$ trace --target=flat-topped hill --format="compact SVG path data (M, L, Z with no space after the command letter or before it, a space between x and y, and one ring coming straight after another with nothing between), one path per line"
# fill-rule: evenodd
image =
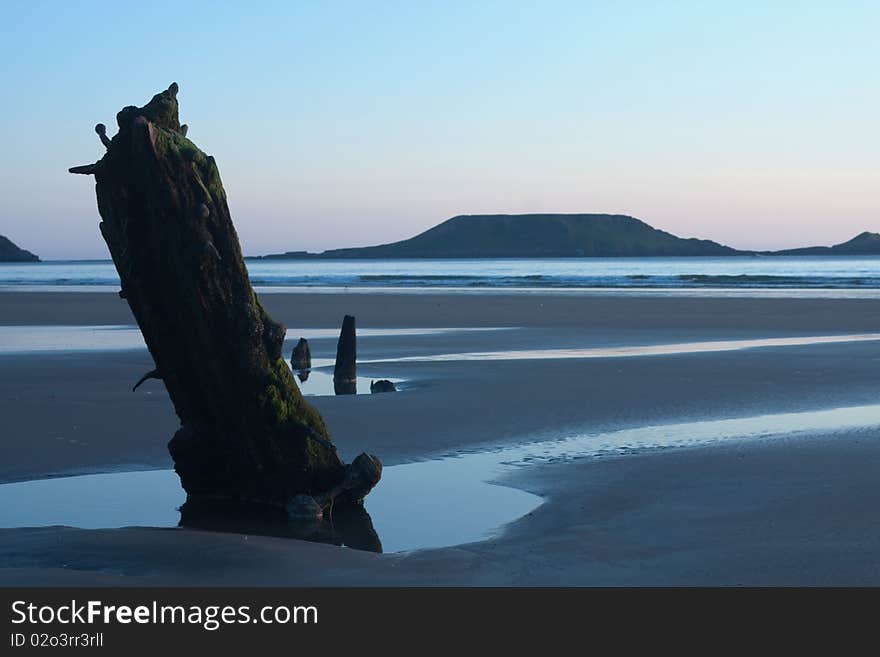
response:
M331 258L494 258L654 256L703 256L736 255L736 250L708 240L684 239L654 228L635 218L623 215L593 214L524 214L520 215L463 215L454 217L412 238L378 246L329 250L312 257ZM265 257L308 257L299 252Z
M462 215L451 218L426 231L408 239L376 246L334 249L318 253L295 251L261 256L265 259L356 259L434 258L545 258L568 257L666 257L759 255L753 251L742 251L708 240L693 238L683 238L655 228L632 216L605 214L494 214L490 215ZM820 246L759 253L766 256L792 255L880 255L880 233L864 232L849 241L829 247Z

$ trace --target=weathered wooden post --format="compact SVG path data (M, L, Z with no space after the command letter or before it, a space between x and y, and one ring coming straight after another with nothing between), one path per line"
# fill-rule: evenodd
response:
M334 387L336 395L345 394L356 394L357 390L356 371L356 329L354 316L346 315L345 314L337 346L337 351L334 372Z
M297 496L310 495L324 507L334 500L359 501L379 479L382 464L366 454L346 466L338 456L320 414L302 398L281 352L286 329L268 315L251 287L216 162L186 137L187 131L179 122L176 82L142 107L124 107L117 115L118 133L110 139L101 123L95 129L107 151L97 163L70 168L70 172L95 175L100 228L122 282L122 295L134 314L156 366L149 375L163 380L182 425L168 445L181 481L191 500L222 499L287 508Z

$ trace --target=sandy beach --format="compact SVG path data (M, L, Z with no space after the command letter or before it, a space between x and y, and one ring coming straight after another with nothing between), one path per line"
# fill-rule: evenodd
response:
M880 449L877 431L869 427L684 448L653 450L528 465L507 473L499 483L540 495L544 504L479 543L382 555L296 540L167 528L85 529L50 527L0 529L0 584L530 585L879 584L877 514ZM503 350L566 349L880 333L880 318L871 300L567 296L551 294L319 294L269 293L262 297L269 312L293 330L335 329L345 313L357 315L360 329L445 328L443 333L361 336L359 374L372 378L399 378L405 382L400 394L309 398L324 417L344 458L364 448L378 455L389 466L505 446L558 439L572 434L868 405L877 402L880 340L645 356L514 360L418 360L436 355ZM0 449L0 483L65 475L172 467L166 446L178 423L161 382L149 381L133 394L130 387L153 363L143 348L108 351L0 353L0 410L5 424ZM89 326L134 324L125 302L112 293L0 292L1 326ZM314 358L333 358L335 338L310 338ZM288 334L287 355L299 334Z

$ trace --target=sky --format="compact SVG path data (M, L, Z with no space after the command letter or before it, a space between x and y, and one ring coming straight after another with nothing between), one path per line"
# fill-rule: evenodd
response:
M180 84L181 122L190 125L189 138L217 160L245 254L369 245L407 238L459 213L596 212L628 214L683 237L703 237L748 250L839 243L864 230L880 231L880 47L880 2L586 2L427 2L117 2L5 0L0 7L0 233L46 259L109 257L99 233L93 179L67 174L67 167L94 162L103 152L92 126L103 121L115 133L115 113L125 105L141 105L174 80Z

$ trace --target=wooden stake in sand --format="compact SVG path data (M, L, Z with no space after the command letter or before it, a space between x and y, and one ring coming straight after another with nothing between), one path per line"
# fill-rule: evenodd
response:
M337 351L334 372L334 390L337 395L346 394L356 394L357 390L356 383L356 330L355 317L345 314L337 346Z

